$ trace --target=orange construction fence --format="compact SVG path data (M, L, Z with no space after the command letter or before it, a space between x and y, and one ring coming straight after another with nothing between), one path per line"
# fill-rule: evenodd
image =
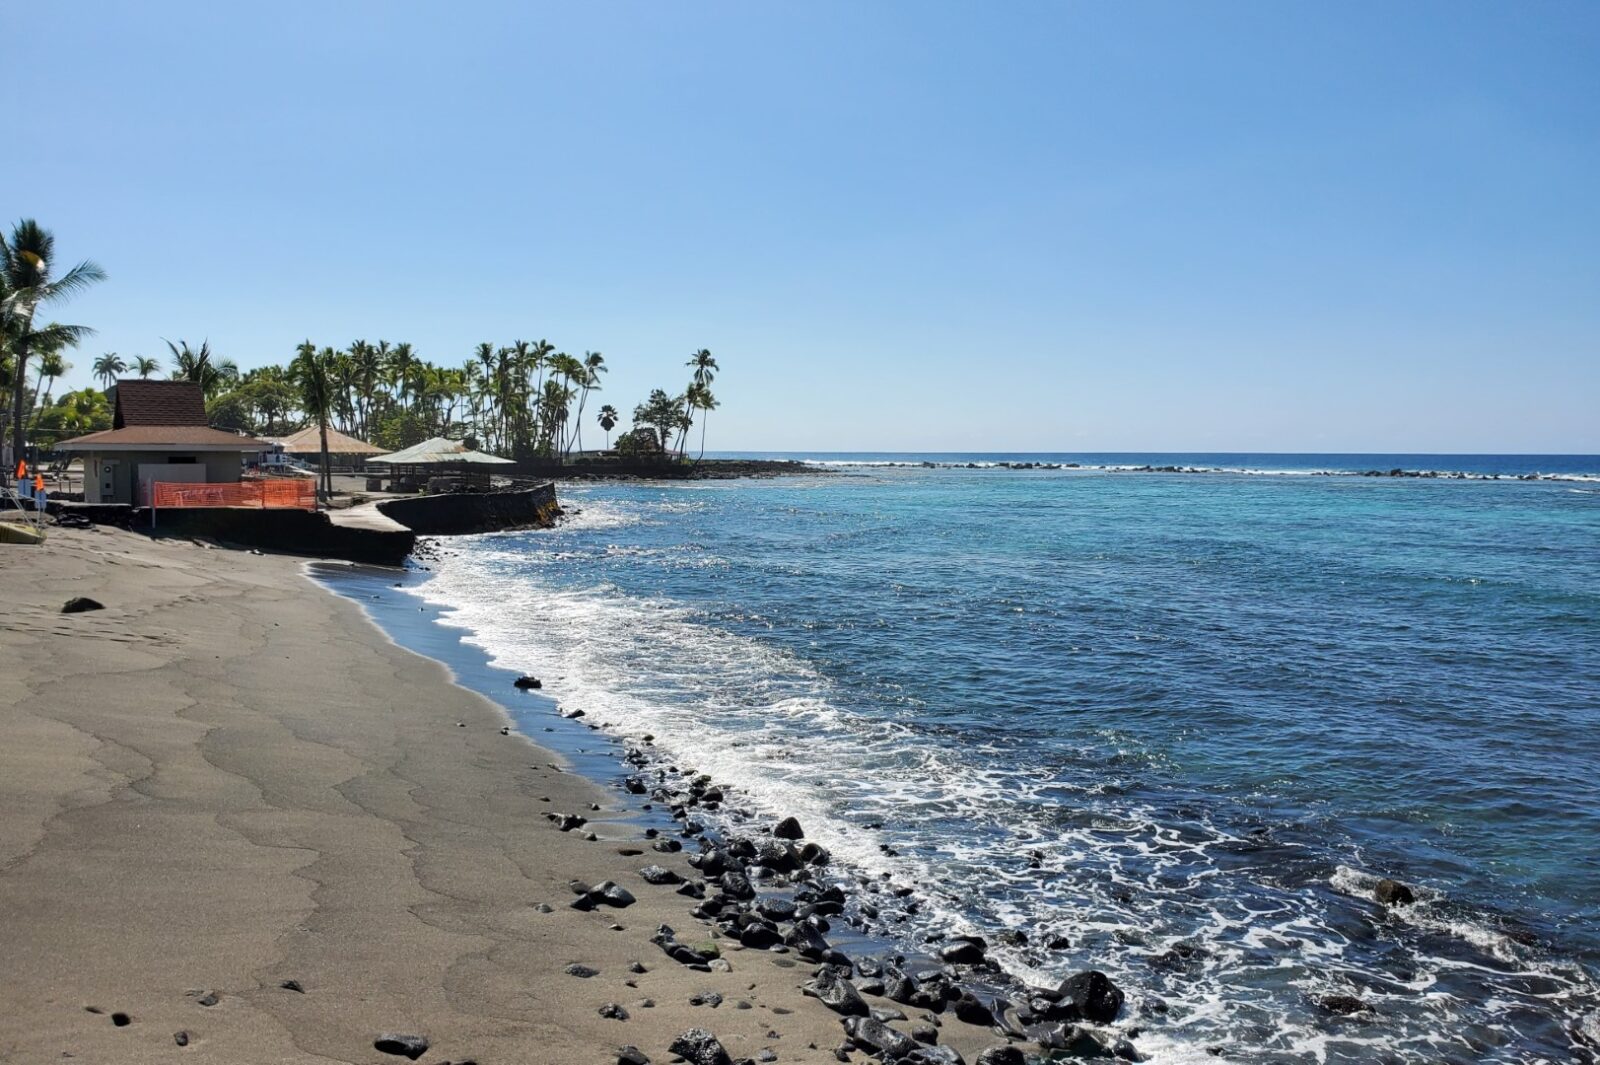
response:
M292 508L312 510L316 509L316 491L314 483L306 479L295 478L223 483L185 483L157 482L151 485L151 503L155 509L210 507Z

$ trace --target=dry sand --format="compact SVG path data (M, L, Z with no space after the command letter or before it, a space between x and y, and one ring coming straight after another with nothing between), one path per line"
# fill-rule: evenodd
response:
M695 973L670 960L648 939L664 921L690 943L712 936L670 887L646 886L635 871L652 862L691 873L680 855L618 853L646 846L629 822L602 823L621 799L550 765L558 758L502 727L508 721L496 705L451 683L443 666L394 646L354 605L314 586L294 559L238 553L100 529L53 532L45 547L0 546L0 587L5 611L0 680L0 1061L22 1065L51 1062L401 1062L373 1048L380 1032L420 1033L433 1043L422 1062L610 1064L626 1043L665 1063L673 1036L694 1025L714 1031L735 1059L771 1049L779 1062L830 1062L843 1034L836 1015L798 990L812 968L795 957L724 947L732 972ZM616 879L640 899L626 910L572 911L568 881ZM941 1038L968 1055L999 1040L946 1017ZM599 843L557 830L541 815L550 810L598 818ZM105 610L65 615L60 606L77 594L101 600ZM725 995L720 1009L688 1004L700 990ZM601 1018L605 1003L622 1004L629 1020ZM573 962L600 970L587 980L564 973Z

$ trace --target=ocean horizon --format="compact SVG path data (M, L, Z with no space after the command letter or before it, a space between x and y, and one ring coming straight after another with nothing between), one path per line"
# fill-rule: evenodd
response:
M915 885L911 906L880 902L851 916L882 949L915 952L931 935L982 934L1007 972L1039 983L1099 967L1126 989L1149 1061L1561 1061L1600 1007L1600 785L1600 489L1584 483L1600 466L1595 456L1113 454L739 453L826 463L831 469L766 480L563 484L568 518L555 529L448 540L404 585L426 608L373 613L404 644L450 659L455 633L458 676L490 669L538 674L552 706L623 744L651 735L659 762L707 774L765 816L796 816L834 853L838 875ZM1412 886L1415 906L1382 907L1372 889L1385 876ZM1372 1012L1343 1018L1317 1005L1338 994L1360 998ZM587 748L582 771L614 783L622 769ZM541 742L558 713L522 713L518 725ZM1256 473L1380 471L1385 477L1260 476ZM1390 468L1502 480L1391 477ZM1120 475L1147 466L1216 471Z

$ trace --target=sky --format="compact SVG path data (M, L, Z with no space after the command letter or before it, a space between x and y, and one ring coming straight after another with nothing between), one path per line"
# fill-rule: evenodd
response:
M1600 452L1600 6L1591 2L1287 3L610 2L606 3L1 2L8 68L0 89L9 135L0 173L0 218L34 217L55 232L62 259L93 258L111 277L54 315L99 331L70 357L78 386L101 351L166 356L165 338L208 342L243 367L289 360L298 342L409 341L430 361L459 365L479 342L547 339L570 354L601 350L612 369L600 398L628 412L652 387L683 388L689 353L709 347L721 365L707 443L712 450Z

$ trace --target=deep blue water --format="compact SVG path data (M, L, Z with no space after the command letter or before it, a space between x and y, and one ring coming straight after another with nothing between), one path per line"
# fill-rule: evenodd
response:
M919 921L897 930L913 941L929 927L1025 931L1029 945L1002 951L1008 966L1043 980L1095 965L1127 986L1140 1046L1158 1060L1311 1061L1593 1061L1570 1033L1600 1016L1600 483L1581 480L1491 481L963 468L997 456L926 456L954 467L859 466L842 475L731 482L562 486L572 519L557 530L449 540L423 592L499 664L540 674L546 693L624 736L651 733L671 756L737 786L771 813L797 813L811 835L860 869L917 885L929 902ZM1095 466L1166 465L1289 470L1395 468L1582 477L1600 469L1594 456L1098 456ZM1381 874L1417 885L1419 905L1385 912L1369 896ZM1359 994L1376 1008L1367 1017L1331 1018L1313 1004L1326 993Z

